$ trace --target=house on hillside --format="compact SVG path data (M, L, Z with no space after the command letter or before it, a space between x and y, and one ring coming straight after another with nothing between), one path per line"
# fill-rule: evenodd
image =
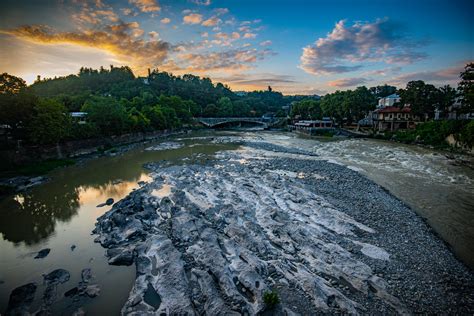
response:
M399 95L397 94L392 94L388 96L380 99L379 99L377 108L392 107L395 103L400 102L401 99Z
M373 125L379 132L388 131L395 131L401 129L408 129L415 128L416 122L420 121L420 117L413 114L410 107L406 106L401 108L396 106L390 106L388 107L380 108L373 111L372 116Z
M86 122L87 112L70 112L70 116L71 116L73 122L79 124L86 124Z

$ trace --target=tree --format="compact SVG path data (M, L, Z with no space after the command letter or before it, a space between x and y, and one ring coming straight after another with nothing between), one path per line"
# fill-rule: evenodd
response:
M346 94L346 100L345 104L347 107L345 110L347 116L349 120L357 121L361 119L366 116L369 111L375 109L376 97L364 86L360 87L357 87L356 90L350 92Z
M129 123L130 124L133 131L145 132L145 131L149 130L150 125L150 121L143 113L139 111L135 108L133 108L129 111L128 115L128 119Z
M309 99L305 99L305 100L294 102L291 112L290 116L294 117L299 116L303 119L311 119L313 120L322 118L322 111L319 100Z
M454 104L457 94L456 89L452 88L449 84L439 88L438 97L438 110L442 111L445 115L446 115L449 110L450 107Z
M220 117L228 117L233 116L233 108L232 101L227 97L222 97L218 100L217 104L217 108L218 110L216 114Z
M17 139L21 139L25 137L24 132L24 125L29 122L34 113L34 108L38 100L38 98L32 94L22 90L22 92L15 94L10 93L0 94L0 124L3 125L8 126L7 133Z
M351 92L350 90L346 91L339 91L339 90L333 93L325 95L321 100L321 107L325 116L329 116L336 120L340 124L341 128L348 113L348 109L350 108L350 103L348 97Z
M16 77L7 73L2 73L0 76L0 94L17 94L19 93L26 88L26 82L22 79L18 77Z
M93 97L84 104L81 110L88 113L87 119L98 127L102 134L109 135L121 134L126 130L128 123L128 116L125 107L114 98L110 97Z
M148 119L152 128L158 130L163 130L167 128L166 119L164 115L160 106L157 105L152 107L148 106L143 109L144 114Z
M34 114L31 120L28 122L27 127L29 138L32 142L40 144L48 144L57 143L64 139L67 136L70 129L70 118L66 109L62 104L57 101L49 99L43 99L37 103L34 109Z
M391 86L386 84L382 86L371 87L369 90L375 97L379 98L383 98L392 94L396 93L397 89L395 86Z
M203 116L206 117L215 117L217 115L218 109L216 105L214 104L210 104L206 106L203 111Z
M408 82L406 88L399 91L399 94L401 98L401 104L410 106L412 113L421 116L419 117L433 118L435 109L438 104L439 92L434 86L430 84L425 84L423 81L420 80L416 81L412 81Z
M458 86L458 90L460 94L462 107L461 110L462 113L470 113L474 112L474 63L471 62L466 65L464 71L460 75L461 80Z

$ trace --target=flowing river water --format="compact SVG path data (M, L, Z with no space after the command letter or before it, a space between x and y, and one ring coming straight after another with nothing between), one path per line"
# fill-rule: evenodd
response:
M91 268L95 283L99 285L101 291L98 297L80 302L89 314L118 314L126 299L135 279L135 267L109 266L103 248L94 241L95 236L91 234L97 218L109 210L112 206L95 207L112 197L117 202L139 186L138 182L149 180L148 172L143 167L143 163L166 160L171 164L185 164L211 158L219 151L239 149L238 144L215 141L218 136L228 135L228 132L207 132L174 139L184 147L151 151L146 149L150 144L136 148L121 155L90 160L76 166L56 170L50 174L52 180L27 192L8 197L0 201L0 314L5 313L11 291L21 285L31 282L42 284L42 275L59 268L69 270L72 279L58 287L58 293L64 293L80 281L82 268ZM470 267L474 267L474 170L464 166L455 165L441 153L423 148L373 140L352 139L330 140L308 138L289 133L275 132L231 132L243 138L257 138L263 141L288 147L295 147L313 151L321 158L343 165L360 172L387 189L417 211L453 249L456 254ZM71 314L75 308L69 300L61 299L52 306L53 314ZM37 252L45 248L51 248L50 254L42 259L33 259ZM40 307L40 295L36 295L32 310Z

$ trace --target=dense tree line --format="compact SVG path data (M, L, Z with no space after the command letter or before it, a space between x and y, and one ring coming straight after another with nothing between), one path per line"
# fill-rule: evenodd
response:
M317 96L285 96L271 89L240 94L233 93L227 86L220 83L215 84L208 78L202 78L192 75L175 76L167 72L151 71L146 78L136 77L129 67L115 67L95 69L81 68L77 75L48 79L38 79L33 85L27 86L24 80L5 73L0 75L0 124L4 133L2 140L20 140L36 144L49 144L71 139L78 139L134 132L173 129L192 122L194 117L239 117L254 116L258 117L268 113L284 117L288 113L283 109L291 106L291 117L301 119L320 119L324 116L329 116L341 124L356 122L376 107L377 100L396 92L402 97L399 106L409 104L413 112L427 119L433 118L436 108L445 115L454 103L456 97L460 96L462 107L459 111L465 113L473 113L473 97L474 64L470 63L466 67L457 90L449 86L438 88L420 81L410 81L404 90L388 85L367 88L363 86L354 90L338 91L328 94L321 98ZM87 124L78 124L68 113L78 111L87 112Z
M285 116L288 114L281 108L296 100L301 100L301 96L284 96L278 92L273 92L270 87L267 91L256 91L240 96L231 91L227 86L220 83L215 84L208 78L202 78L192 75L175 76L169 73L156 70L150 71L147 77L136 77L129 67L111 67L108 69L81 68L77 75L46 79L38 78L31 86L27 86L24 80L5 73L0 76L0 123L6 133L2 140L19 140L36 144L48 144L70 139L81 139L106 135L115 135L132 132L174 129L186 124L191 124L193 117L258 116L269 113ZM78 124L68 113L81 111L87 113L86 124Z
M325 95L319 100L309 100L304 99L293 103L291 113L291 118L304 119L321 119L323 116L330 117L340 124L356 122L366 116L368 112L374 110L376 107L378 99L385 97L394 93L398 93L401 99L399 103L394 105L401 107L408 105L413 113L417 115L426 121L434 118L436 110L440 113L440 118L447 118L449 112L452 108L457 98L459 98L461 106L455 110L458 114L469 113L474 113L474 63L468 63L460 76L461 80L457 89L447 85L437 88L433 85L420 80L408 82L404 89L398 89L393 86L386 85L367 88L365 86L359 87L354 90L338 91Z

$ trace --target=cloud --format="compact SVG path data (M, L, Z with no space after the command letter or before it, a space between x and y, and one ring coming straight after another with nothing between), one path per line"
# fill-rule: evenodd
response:
M242 90L247 91L266 90L269 85L276 91L279 91L287 95L289 94L294 95L294 94L305 95L313 95L315 94L322 95L328 92L311 85L304 85L300 82L296 80L293 76L270 73L261 73L257 74L253 73L241 73L239 74L233 74L226 76L214 76L212 79L229 85L234 91Z
M403 74L394 78L391 83L401 86L405 85L408 81L422 80L428 83L438 83L443 85L446 84L456 84L460 80L459 78L460 74L463 70L464 64L459 63L459 65L457 66L441 69L430 71L426 71L414 72Z
M88 6L83 6L81 10L77 13L72 14L72 19L76 22L83 25L86 24L100 24L104 22L104 18L111 22L118 22L119 18L117 14L111 9L98 9L100 10L93 9Z
M164 18L159 21L163 24L169 24L171 21L172 20L168 18Z
M165 60L172 49L172 45L161 40L153 38L146 40L143 37L143 31L137 22L126 23L122 23L104 26L99 29L90 29L80 30L73 32L60 32L46 26L39 25L23 26L12 29L4 29L0 30L0 34L7 34L23 40L30 41L35 43L55 45L60 44L70 44L85 47L96 48L107 52L113 55L120 61L128 63L136 70L143 72L148 67L160 65Z
M393 76L394 74L398 74L402 69L402 67L398 66L394 66L396 67L390 67L379 69L367 71L362 74L364 76L386 76L390 75Z
M363 84L367 82L367 79L363 78L343 78L345 79L340 79L328 82L328 85L332 87L349 87Z
M229 9L227 8L217 8L213 10L215 11L214 12L219 16L219 15L223 15L229 13Z
M133 11L132 9L128 8L122 8L121 10L123 14L127 16L132 15Z
M215 26L222 22L223 21L216 16L214 16L208 19L203 22L202 23L203 26L212 27L210 26Z
M293 76L285 75L281 75L268 73L268 74L262 73L264 74L256 74L252 75L246 74L239 74L221 78L215 78L220 81L224 81L227 83L243 85L248 85L265 87L269 85L274 85L290 83L297 83Z
M260 45L263 46L268 46L272 44L272 41L271 40L268 40L260 42Z
M251 69L257 61L262 60L267 56L275 54L270 50L244 49L234 49L225 51L206 53L207 54L187 53L178 55L178 57L185 66L187 71L208 73L209 72L236 72Z
M207 6L211 4L211 0L190 0L190 2L194 3L194 4Z
M346 26L344 20L339 21L331 32L326 37L317 39L314 44L304 47L301 59L300 68L309 73L317 75L335 73L343 73L357 70L363 67L361 63L368 62L384 61L385 63L407 64L415 62L425 58L427 54L414 50L424 44L420 41L414 41L402 33L402 27L386 19L379 19L372 23L366 22L357 22L351 26Z
M183 19L184 24L197 24L201 23L202 19L202 15L200 14L195 13L191 13L191 14L184 16Z
M159 33L155 31L152 31L148 33L151 38L154 39L158 39L159 37Z
M256 38L257 34L253 33L245 33L243 37L243 38L248 39L252 39Z
M134 5L142 12L147 13L152 12L156 12L161 10L161 8L157 2L156 0L129 0L129 3Z

